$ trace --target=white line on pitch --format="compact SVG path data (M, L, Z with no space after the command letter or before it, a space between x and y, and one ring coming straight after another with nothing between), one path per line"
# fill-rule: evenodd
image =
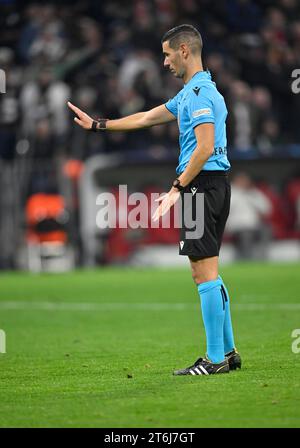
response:
M198 308L199 304L185 303L167 303L151 302L147 303L111 302L98 303L66 302L46 302L24 301L0 301L0 309L5 310L25 310L48 311L107 311L130 310L168 311L180 311ZM273 311L300 311L300 303L231 303L232 310L237 311L262 311L266 310Z

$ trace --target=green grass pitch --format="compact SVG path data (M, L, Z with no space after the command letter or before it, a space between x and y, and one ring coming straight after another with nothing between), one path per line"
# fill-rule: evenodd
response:
M6 354L0 354L0 427L115 427L136 428L267 427L300 427L300 354L292 351L292 330L300 328L300 264L258 264L244 263L222 267L221 272L231 295L231 308L237 346L243 358L243 370L209 377L172 377L173 369L187 366L205 353L205 341L198 295L188 269L163 269L109 268L55 275L31 275L23 273L3 273L0 277L0 327L6 333Z

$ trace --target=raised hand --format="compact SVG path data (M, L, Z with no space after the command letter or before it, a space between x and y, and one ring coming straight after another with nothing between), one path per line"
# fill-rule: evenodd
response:
M66 103L68 104L69 108L73 110L77 116L74 119L75 122L84 129L90 130L92 126L93 120L91 117L74 105L70 102Z

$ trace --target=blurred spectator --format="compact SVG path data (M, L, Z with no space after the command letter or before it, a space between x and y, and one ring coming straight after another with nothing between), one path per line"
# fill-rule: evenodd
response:
M257 145L259 149L261 154L267 155L271 155L273 150L275 146L279 144L281 140L280 137L280 131L278 123L274 118L269 117L263 120L261 124L261 132L257 136Z
M237 80L232 83L230 93L228 105L229 109L229 121L230 141L239 151L247 151L253 146L254 140L255 119L253 105L251 101L251 89L246 83Z
M9 48L3 46L0 50L0 66L3 71L4 69L5 77L5 93L0 93L0 158L8 160L13 158L15 154L16 136L17 131L20 118L20 114L18 102L19 91L22 78L22 70L14 65L14 52Z
M64 137L68 128L68 112L66 108L66 103L70 97L70 87L64 82L55 80L53 70L50 66L41 68L36 79L34 79L24 84L20 94L20 104L23 118L22 125L22 130L25 135L32 135L35 130L35 124L38 119L46 116L50 116L53 133L58 137Z
M239 173L234 178L232 182L231 207L230 214L226 226L226 230L233 238L236 246L238 258L243 259L264 258L268 242L271 236L269 231L266 227L264 220L271 211L271 204L267 197L259 190L255 186L253 182L247 174L243 173Z
M272 98L270 93L268 89L264 87L260 86L259 86L252 88L252 100L256 109L256 114L258 123L259 121L260 123L263 119L268 118L272 115Z
M144 49L140 49L133 52L124 60L119 70L119 82L121 89L129 89L133 87L138 75L144 73L146 83L149 88L157 90L160 89L160 81L159 68L156 63L154 57L150 51L146 48Z
M117 63L119 63L133 50L131 39L131 29L122 22L116 21L112 23L110 28L111 38L109 44L109 48L113 54L114 58Z
M64 27L63 23L59 20L56 7L52 4L47 4L32 3L25 10L24 14L27 19L27 23L22 30L19 42L19 51L20 55L25 62L32 62L37 59L43 59L49 62L53 62L61 58L65 51L66 41L63 33Z
M274 148L283 142L280 131L279 121L276 118L272 108L272 98L268 89L264 87L259 86L252 89L252 100L255 107L256 125L255 123L256 129L255 130L256 138L255 142L261 154L267 155L271 155Z
M31 154L34 159L44 159L45 161L53 159L55 154L55 144L53 135L51 131L51 127L49 119L45 117L46 118L40 118L35 124L35 131L31 143Z

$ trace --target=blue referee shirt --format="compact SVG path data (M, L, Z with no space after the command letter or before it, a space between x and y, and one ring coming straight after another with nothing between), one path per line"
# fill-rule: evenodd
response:
M177 117L179 132L179 138L180 150L179 163L176 169L178 175L184 171L197 144L194 129L197 125L204 123L214 123L215 135L214 152L204 165L202 170L221 170L225 171L230 168L230 164L227 158L227 151L226 124L227 110L223 96L218 91L215 84L211 79L211 75L209 71L199 71L184 86L175 97L169 100L165 105L170 112Z

